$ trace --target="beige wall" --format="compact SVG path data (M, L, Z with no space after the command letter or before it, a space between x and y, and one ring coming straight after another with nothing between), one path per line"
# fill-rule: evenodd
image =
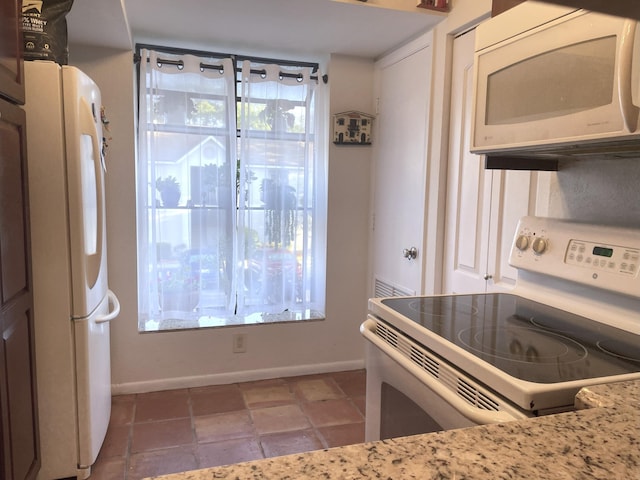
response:
M293 324L260 325L191 331L140 334L137 330L134 125L134 97L132 52L70 45L71 63L86 71L100 86L107 115L111 122L111 139L107 157L107 225L110 287L119 297L122 309L120 317L112 323L112 381L115 393L231 382L279 376L363 367L363 342L358 329L366 314L366 289L368 244L369 148L341 149L332 145L329 149L329 204L326 320ZM329 61L331 98L330 113L352 109L370 111L372 91L372 62L338 57ZM232 335L241 331L247 335L247 353L232 354Z

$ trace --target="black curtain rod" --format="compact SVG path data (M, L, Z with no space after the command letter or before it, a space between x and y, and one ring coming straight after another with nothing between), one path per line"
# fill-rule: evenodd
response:
M182 55L189 54L199 56L225 58L231 58L236 61L240 61L249 60L258 63L273 64L277 64L281 66L304 67L308 67L312 68L312 73L316 73L319 68L319 64L314 62L308 62L285 60L261 57L230 54L226 53L212 52L171 47L166 47L147 44L136 44L136 53L134 56L134 62L140 61L140 50L145 49L154 50L165 53Z
M184 66L184 62L180 60L163 59L159 58L156 61L160 64L164 64L176 66L180 71ZM200 70L203 71L206 69L211 70L216 70L223 74L224 70L224 65L215 65L207 64L200 62ZM304 77L300 73L279 72L280 78L294 78L301 82ZM265 69L251 69L249 73L263 76L267 73ZM322 78L325 84L329 78L325 74ZM319 76L313 75L309 78L317 81ZM236 69L241 72L242 68ZM149 62L150 58L147 58L147 62Z
M176 66L180 71L184 66L184 62L181 60L174 60L157 58L158 64L164 64ZM217 70L222 74L224 71L224 65L213 65L207 64L200 62L200 70L203 71L206 69L213 70ZM302 81L303 77L301 73L297 73L279 72L280 78L294 78ZM249 73L264 76L268 73L265 69L251 69ZM317 80L318 76L311 76L311 80ZM242 71L239 67L237 70ZM151 61L147 58L147 62Z
M182 69L184 66L184 62L181 60L174 60L157 58L157 62L160 64L175 65L178 69ZM202 62L199 64L201 72L206 69L211 70L217 70L221 73L225 72L224 71L224 65L216 65L206 64ZM147 62L151 62L149 58L147 58Z

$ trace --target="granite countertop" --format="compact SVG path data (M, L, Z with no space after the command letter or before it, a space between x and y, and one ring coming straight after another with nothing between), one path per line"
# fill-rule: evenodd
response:
M342 479L492 479L542 479L565 480L588 479L640 479L640 380L583 388L576 397L576 411L531 419L372 442L181 473L154 478L165 480L252 479Z

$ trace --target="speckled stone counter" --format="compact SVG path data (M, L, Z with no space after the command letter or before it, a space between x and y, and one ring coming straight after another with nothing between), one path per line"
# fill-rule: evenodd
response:
M640 479L640 380L585 388L576 397L577 411L538 418L360 444L337 448L156 477L165 480L257 479L421 479L517 479L574 480L578 479L629 480Z

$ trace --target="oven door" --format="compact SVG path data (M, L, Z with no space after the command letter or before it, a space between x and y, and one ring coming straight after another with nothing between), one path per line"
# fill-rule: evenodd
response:
M369 441L474 426L484 424L512 421L532 416L531 412L525 412L509 404L449 365L410 338L371 317L360 326L361 334L368 340L366 347L366 363L367 375L365 440Z

